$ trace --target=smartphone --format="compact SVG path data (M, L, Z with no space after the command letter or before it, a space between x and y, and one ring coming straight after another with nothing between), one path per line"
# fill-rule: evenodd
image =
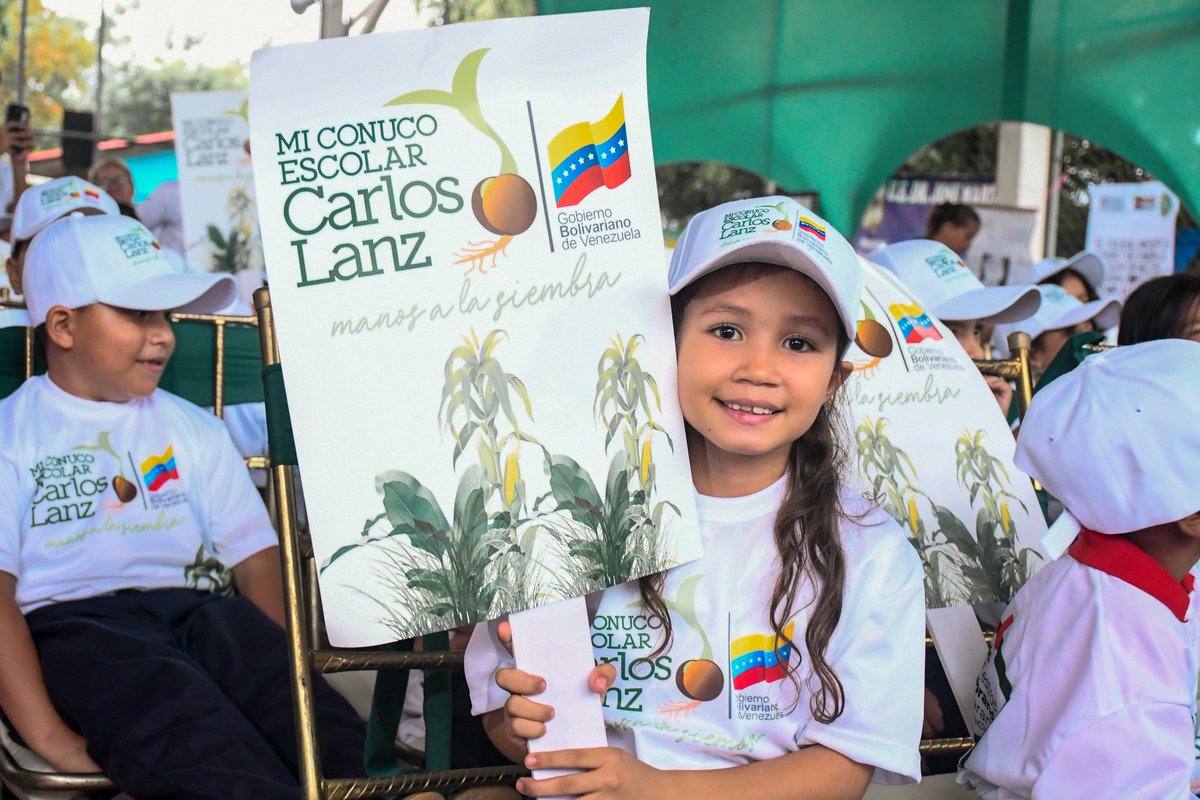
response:
M5 124L13 123L17 123L23 126L28 126L30 119L30 110L27 106L16 103L9 103L6 108L5 117ZM14 146L11 151L15 157L24 154L24 148L18 148Z
M28 126L30 119L30 110L27 106L16 103L9 103L6 108L5 119L5 123L18 123L24 126Z

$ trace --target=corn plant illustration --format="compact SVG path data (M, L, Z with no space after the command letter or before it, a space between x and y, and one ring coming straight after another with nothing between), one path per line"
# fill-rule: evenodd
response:
M383 564L377 572L395 603L375 601L389 613L384 623L400 634L411 634L414 624L440 622L458 625L486 617L491 612L534 606L541 598L531 593L538 565L524 555L533 546L530 531L525 531L518 542L519 529L529 521L525 482L521 475L519 455L522 443L541 448L536 438L522 429L516 401L520 401L525 417L532 420L532 409L525 386L517 376L505 372L495 353L507 334L497 329L480 338L473 329L452 351L446 362L437 424L455 440L450 465L456 468L464 452L478 454L479 463L468 466L460 479L449 523L431 491L410 473L388 469L376 477L376 489L383 497L384 512L366 521L357 541L338 549L321 570L362 546L384 545ZM393 609L397 606L417 611L420 620L399 618Z
M643 370L635 357L636 350L645 340L643 335L636 334L625 340L617 333L598 361L594 413L605 430L605 452L618 439L622 442L625 456L631 469L630 477L637 482L631 486L633 500L642 507L640 523L646 536L640 540L647 549L645 556L651 560L659 560L654 548L663 542L655 536L661 532L663 515L668 507L678 513L678 509L668 502L650 503L655 490L656 471L653 459L653 443L657 434L666 439L670 451L674 452L673 442L664 427L655 420L654 413L662 411L661 398L657 383L652 375ZM645 415L645 422L639 422L639 408Z
M110 431L104 430L98 433L96 443L92 445L81 445L70 448L72 451L101 452L110 456L116 461L118 474L112 478L110 482L120 504L130 503L138 494L137 484L127 478L123 470L123 460L110 442Z
M575 460L563 455L547 456L546 466L552 492L535 502L535 510L545 510L544 502L551 497L576 525L546 524L553 537L565 548L570 575L593 588L615 584L668 567L671 553L664 529L664 516L669 509L679 516L679 509L668 501L653 502L656 476L653 458L654 437L661 434L673 452L673 443L665 429L653 418L654 410L661 412L661 399L655 378L641 368L634 354L645 338L638 333L626 340L617 333L598 361L594 413L605 431L605 452L618 440L623 444L610 461L602 499L592 478ZM646 414L642 422L639 412Z
M211 246L212 262L212 270L218 272L239 273L249 268L251 253L254 206L247 186L238 186L230 191L227 208L230 221L230 225L227 233L223 233L219 227L213 224L206 225L206 231Z
M522 429L518 407L532 423L532 407L525 384L515 375L505 372L495 353L506 334L501 330L493 330L480 339L473 329L451 353L444 367L444 383L439 410L439 425L454 438L453 467L474 442L486 483L485 503L492 509L489 513L489 526L504 531L509 545L504 552L497 581L502 601L521 606L533 605L536 599L527 593L535 583L531 571L537 567L528 556L531 548L533 532L527 531L519 538L519 529L529 522L526 482L521 474L520 457L522 443L545 450L534 436Z
M926 603L930 607L943 607L960 600L966 593L965 587L945 567L954 554L937 531L928 530L917 506L918 497L933 503L913 482L918 476L916 468L907 454L891 442L885 432L888 420L882 417L876 420L868 416L858 425L855 435L860 473L870 482L873 494L879 501L885 512L906 529L910 542L920 555L924 567Z
M964 429L955 444L956 476L959 485L968 490L972 509L978 504L974 536L970 534L961 520L941 507L936 509L943 532L971 564L972 576L978 584L980 598L971 602L1008 602L1031 574L1041 556L1031 548L1017 548L1016 531L1010 504L1014 501L1028 514L1025 504L1005 487L1011 486L1011 480L1001 461L989 453L984 445L985 431Z
M527 230L536 218L537 202L533 188L517 171L516 161L508 147L484 117L480 104L477 87L480 65L491 48L480 48L466 55L458 66L452 78L450 90L424 89L408 92L392 99L385 106L421 104L446 106L459 112L464 120L497 146L500 158L497 175L482 179L475 187L471 199L472 212L484 229L499 238L468 242L455 255L459 258L454 263L468 265L467 274L478 269L480 274L486 274L485 262L490 256L490 267L496 267L498 255L507 255L506 249L513 237Z

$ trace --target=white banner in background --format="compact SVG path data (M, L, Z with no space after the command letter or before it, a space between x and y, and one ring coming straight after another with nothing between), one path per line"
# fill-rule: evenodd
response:
M1046 527L1030 480L1013 465L1015 440L986 383L947 327L930 316L894 276L864 259L864 288L856 341L848 356L855 368L848 386L858 469L868 488L879 496L884 509L904 527L925 566L927 606L931 608L1007 601L1046 558L1039 544Z
M262 252L258 234L248 126L248 91L218 91L173 94L171 98L182 205L187 263L192 270L240 273L262 270Z
M1089 185L1090 206L1085 248L1098 254L1105 264L1105 280L1099 291L1102 296L1124 300L1133 289L1150 278L1171 274L1174 270L1175 225L1179 209L1178 198L1162 182L1110 183Z
M483 620L612 585L700 557L692 485L675 391L675 359L646 96L645 55L649 12L642 10L512 19L259 50L252 61L251 128L261 224L281 352L330 639L336 645L370 645Z

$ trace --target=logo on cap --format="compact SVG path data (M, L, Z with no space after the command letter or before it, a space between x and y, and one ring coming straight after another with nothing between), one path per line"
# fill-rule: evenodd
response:
M41 207L44 208L58 204L69 198L75 198L79 197L79 193L72 181L61 185L47 188L42 190L39 198Z
M152 255L162 248L146 228L137 228L127 233L116 236L115 239L126 257L136 264L139 260L148 255Z
M784 201L774 205L760 205L725 214L721 227L720 240L723 241L735 237L755 234L764 228L773 229L767 233L792 230L793 226L784 211ZM824 239L823 230L820 238Z
M825 241L827 233L826 228L818 224L814 221L805 217L800 216L797 224L800 231L808 233L815 236L821 241Z
M947 249L938 252L926 258L925 261L938 279L943 280L953 277L967 269L964 263L952 252Z

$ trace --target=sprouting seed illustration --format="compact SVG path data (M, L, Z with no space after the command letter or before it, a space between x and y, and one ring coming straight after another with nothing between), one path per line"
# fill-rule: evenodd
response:
M695 596L698 587L705 575L698 574L687 577L677 590L674 598L663 598L668 610L695 631L701 637L702 647L698 658L685 661L676 669L676 686L688 701L670 701L661 705L658 711L678 720L684 717L704 702L710 701L720 696L724 688L724 674L714 660L713 648L695 610Z
M103 452L113 457L118 467L118 475L111 478L111 484L118 499L121 503L128 503L137 497L138 490L136 483L126 478L123 468L123 460L110 443L110 431L105 430L99 432L95 445L80 445L69 449L73 451Z
M891 354L893 349L893 342L891 334L885 326L878 322L874 314L865 302L860 302L862 310L862 318L856 326L855 344L871 358L861 362L853 362L854 370L863 372L864 377L868 377L878 367L882 360Z
M498 173L479 182L472 193L472 210L482 226L498 239L467 243L456 255L460 258L454 263L469 264L468 275L473 269L485 274L484 261L491 256L491 267L495 267L499 255L504 254L513 237L527 230L536 218L537 202L533 187L518 174L515 159L510 150L484 117L479 102L477 83L480 65L490 48L481 48L466 55L455 71L449 91L438 89L425 89L408 92L389 101L385 106L420 104L442 105L457 110L466 121L497 146L500 156Z
M238 109L228 110L222 112L223 115L238 117L249 124L248 106L249 102L248 98L242 102ZM248 156L250 153L250 139L244 139L243 148Z

